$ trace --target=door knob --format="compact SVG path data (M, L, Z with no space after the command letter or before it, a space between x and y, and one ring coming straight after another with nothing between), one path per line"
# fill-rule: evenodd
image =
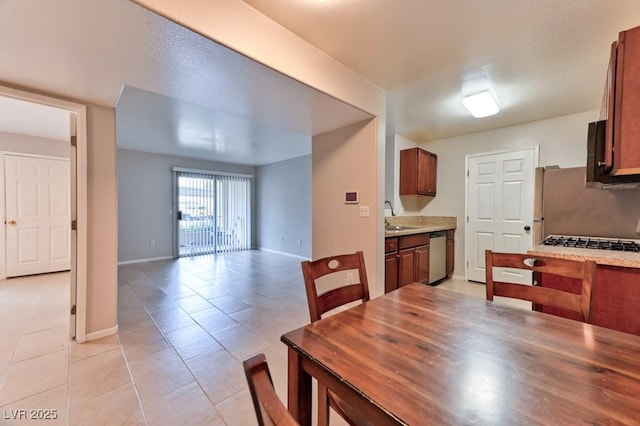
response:
M524 230L526 231L530 231L531 229L531 227L529 226L524 226Z
M9 220L4 222L6 223L4 224L13 225L17 225L17 222L14 220Z

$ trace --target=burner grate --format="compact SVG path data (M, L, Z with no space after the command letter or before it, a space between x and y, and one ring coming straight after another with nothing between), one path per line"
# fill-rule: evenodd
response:
M576 248L580 248L604 250L622 251L631 252L640 252L640 244L630 240L620 240L583 237L559 236L548 236L542 243L543 245L552 246L558 246Z

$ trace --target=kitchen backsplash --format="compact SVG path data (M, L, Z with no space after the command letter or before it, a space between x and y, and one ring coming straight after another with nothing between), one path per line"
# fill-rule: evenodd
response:
M428 226L449 226L456 229L457 223L457 217L439 216L386 216L385 219L390 224L396 226L413 226L417 227Z
M636 229L640 216L640 190L636 189L604 189L585 188L586 167L562 169L545 169L544 180L543 207L544 213L544 235L550 234L639 239L640 234L636 233Z

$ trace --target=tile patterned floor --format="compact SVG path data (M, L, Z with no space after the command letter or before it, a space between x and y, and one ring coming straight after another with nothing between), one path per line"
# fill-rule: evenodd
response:
M0 281L0 425L37 425L245 425L256 423L240 360L259 351L266 354L280 399L286 400L286 348L280 341L280 334L308 323L307 303L298 259L262 251L248 251L123 266L119 268L118 307L119 335L80 345L68 341L68 272ZM449 279L438 287L484 298L484 285ZM15 418L23 416L51 414L54 410L58 418L46 421ZM332 424L344 424L336 415L332 415ZM47 413L30 409L52 410Z

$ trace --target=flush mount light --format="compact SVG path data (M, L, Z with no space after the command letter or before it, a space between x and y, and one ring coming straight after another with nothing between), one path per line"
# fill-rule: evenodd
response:
M484 91L473 95L465 97L462 102L463 104L476 119L493 115L499 112L499 108L491 93L487 91Z

